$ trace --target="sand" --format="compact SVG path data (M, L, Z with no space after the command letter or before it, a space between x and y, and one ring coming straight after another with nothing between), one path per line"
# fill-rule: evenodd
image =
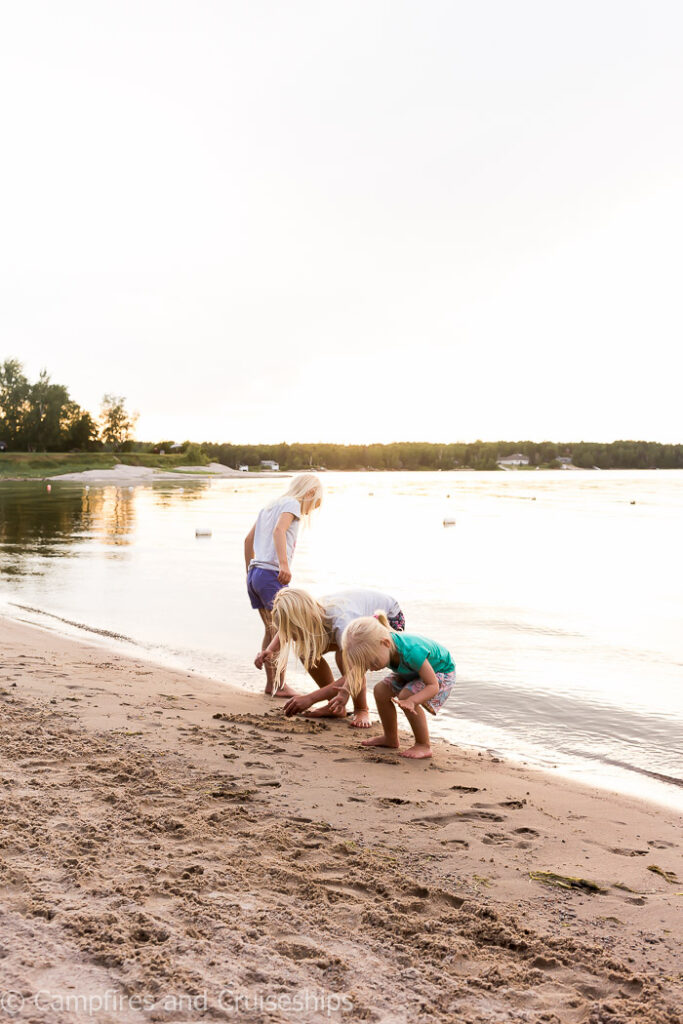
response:
M216 477L243 478L281 476L287 476L287 474L267 472L244 473L218 463L211 463L206 466L179 466L173 471L166 471L155 468L120 464L109 470L96 469L57 475L44 478L57 481L80 482L91 484L111 484L119 486L163 480L177 480L181 477L197 478Z
M391 752L367 751L345 721L284 720L279 703L195 676L129 658L20 623L0 620L4 670L0 701L0 881L0 1005L21 1021L256 1021L503 1022L507 1021L665 1024L678 1021L683 992L679 951L683 884L647 870L652 864L682 880L680 815L669 809L577 785L492 756L437 743L433 762L407 763ZM554 888L529 877L535 869L590 879L604 891Z

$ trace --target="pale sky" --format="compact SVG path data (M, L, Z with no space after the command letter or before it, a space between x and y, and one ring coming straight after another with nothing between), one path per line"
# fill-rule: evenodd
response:
M31 378L46 368L94 413L105 390L121 394L140 412L137 438L267 442L515 439L606 440L628 438L683 442L680 392L683 386L683 134L683 6L677 2L614 0L333 0L0 0L0 359L18 357Z

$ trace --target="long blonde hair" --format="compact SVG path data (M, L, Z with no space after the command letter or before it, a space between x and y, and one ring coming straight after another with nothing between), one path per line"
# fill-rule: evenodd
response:
M322 483L315 473L303 473L297 475L292 479L288 488L285 493L273 499L266 507L270 507L284 497L295 498L301 504L301 514L302 518L310 515L318 501L322 501L323 495ZM309 492L313 492L308 509L304 513L303 502Z
M301 661L307 671L319 662L334 640L334 633L325 607L304 590L293 588L283 588L276 594L273 605L273 623L278 633L280 648L276 669L276 687L279 688L281 678L287 663L290 646L293 646L295 654Z
M382 640L389 640L393 651L394 647L393 632L384 611L378 610L373 616L361 617L354 620L347 625L342 636L342 656L346 682L352 696L356 696L362 688L368 667L377 652Z

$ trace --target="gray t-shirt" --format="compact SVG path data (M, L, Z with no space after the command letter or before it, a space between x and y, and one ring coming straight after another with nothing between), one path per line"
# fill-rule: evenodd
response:
M257 516L254 540L254 556L251 561L249 567L257 567L279 571L279 564L273 538L273 532L281 515L285 513L290 513L295 517L286 532L286 543L287 557L290 568L295 548L301 513L299 501L290 497L283 497L261 510Z
M391 596L377 590L363 589L355 589L340 592L322 597L319 602L325 607L327 615L331 620L337 646L341 648L341 640L343 632L347 625L356 618L373 615L378 610L383 610L390 619L396 616L401 610L397 601Z

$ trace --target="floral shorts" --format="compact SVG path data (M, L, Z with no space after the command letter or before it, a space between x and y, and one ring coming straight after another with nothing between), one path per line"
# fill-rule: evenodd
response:
M400 609L395 616L388 616L389 626L395 631L399 632L405 631L405 619L402 611Z
M437 694L423 705L435 714L443 705L448 698L455 683L455 671L447 673L435 673L440 687ZM384 677L382 681L388 684L396 695L404 689L414 694L419 693L426 685L418 675L411 678L392 673Z

